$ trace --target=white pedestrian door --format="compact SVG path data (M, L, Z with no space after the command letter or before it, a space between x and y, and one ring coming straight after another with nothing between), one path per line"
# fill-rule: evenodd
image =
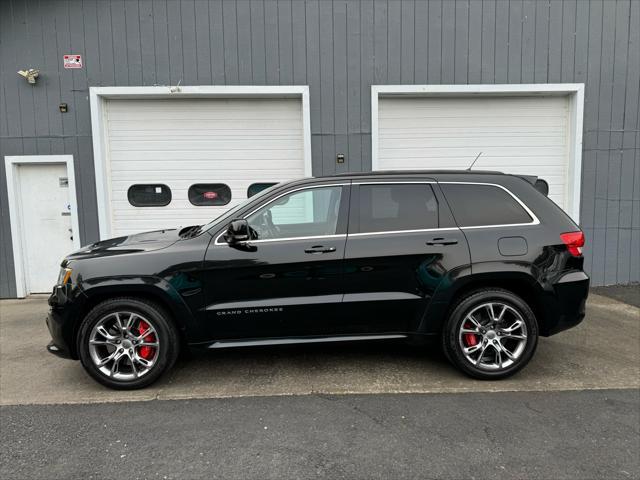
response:
M61 260L73 250L71 212L69 204L69 191L66 164L23 164L18 167L18 194L20 202L21 234L23 253L26 288L27 293L43 293L50 292L56 281L59 272Z

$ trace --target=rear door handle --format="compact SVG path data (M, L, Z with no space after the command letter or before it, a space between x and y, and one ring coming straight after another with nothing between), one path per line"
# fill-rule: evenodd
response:
M334 252L337 251L335 247L315 246L314 246L303 250L306 252L304 253L313 254L318 254Z
M458 243L458 240L453 238L436 237L436 238L431 239L426 242L426 245L430 246L441 245L445 246L448 245L454 245Z

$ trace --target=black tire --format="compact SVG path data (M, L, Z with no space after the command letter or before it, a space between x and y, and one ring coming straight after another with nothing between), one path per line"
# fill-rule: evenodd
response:
M163 308L153 302L141 299L125 297L119 297L104 301L95 306L86 316L81 323L78 336L78 350L81 363L89 375L101 384L113 389L126 390L141 389L155 382L163 373L171 368L177 359L180 348L178 333L169 316ZM141 377L131 380L119 380L106 375L96 365L91 357L89 346L90 335L95 325L106 316L113 313L123 311L136 313L141 315L154 327L157 334L157 340L160 346L158 350L154 365Z
M529 306L522 298L507 290L496 288L489 288L475 291L461 298L452 309L443 329L442 336L442 344L444 352L450 362L463 372L471 377L484 380L497 380L511 376L526 366L532 357L536 349L538 340L538 328L537 321L533 312ZM467 314L471 312L476 308L489 302L495 302L507 305L519 313L526 327L527 339L521 354L511 365L500 369L491 370L475 365L464 354L459 335Z

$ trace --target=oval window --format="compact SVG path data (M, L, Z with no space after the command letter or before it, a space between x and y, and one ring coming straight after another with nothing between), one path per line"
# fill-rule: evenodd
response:
M247 198L249 198L266 189L272 186L278 184L275 182L272 182L268 183L255 183L250 185L247 190Z
M188 195L190 203L196 206L219 206L228 204L231 200L232 196L229 186L225 184L195 184L189 187Z
M130 186L127 193L128 200L130 204L136 207L159 207L168 205L171 201L172 197L171 190L167 185L161 184L135 184Z

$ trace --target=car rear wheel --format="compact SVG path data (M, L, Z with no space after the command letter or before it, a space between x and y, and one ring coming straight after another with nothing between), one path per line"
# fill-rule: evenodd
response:
M80 328L78 349L81 362L88 373L100 383L114 389L136 389L148 386L173 365L177 357L179 348L178 335L166 312L160 306L146 300L130 298L116 298L102 302L92 309L83 321Z
M535 316L531 309L523 299L509 291L500 289L487 289L474 292L462 299L454 308L445 325L443 332L443 348L449 360L466 374L479 379L498 379L507 377L517 372L529 362L535 351L538 339L538 329Z

